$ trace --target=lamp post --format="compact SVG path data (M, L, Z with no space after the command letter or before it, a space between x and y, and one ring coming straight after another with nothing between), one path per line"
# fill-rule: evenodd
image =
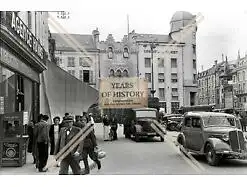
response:
M152 41L153 42L149 43L151 52L151 75L152 73L151 77L152 75L151 80L152 86L151 91L151 95L153 99L154 97L154 95L156 91L154 88L154 74L153 61L153 57L154 49L156 48L157 44L156 44ZM144 44L146 45L142 45L145 47L147 47L147 44Z

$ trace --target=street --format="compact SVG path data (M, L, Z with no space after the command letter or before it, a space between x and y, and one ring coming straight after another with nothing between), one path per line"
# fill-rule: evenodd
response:
M237 160L227 160L222 162L219 167L213 167L208 165L204 157L193 155L197 163L196 165L178 149L174 142L176 139L177 132L169 132L169 130L164 142L160 142L158 138L153 140L144 140L141 142L137 142L124 138L123 133L123 127L119 127L118 132L120 138L116 141L103 141L103 131L102 124L96 124L95 129L99 147L105 151L107 155L102 161L102 170L93 169L91 172L92 175L180 175L215 174L223 175L234 174L247 174L247 161ZM35 175L57 175L59 168L57 167L50 168L48 173L41 173L37 172L32 163L32 159L31 154L28 153L27 164L22 167L6 167L0 168L0 175L18 175L22 174ZM83 167L83 162L81 162L81 167ZM93 162L89 159L91 163Z

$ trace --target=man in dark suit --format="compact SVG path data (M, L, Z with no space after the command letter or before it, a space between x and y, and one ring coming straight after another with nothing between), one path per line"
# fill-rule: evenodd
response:
M46 166L48 158L49 138L49 126L47 122L49 118L47 115L43 115L41 118L41 120L37 125L37 140L38 156L39 162L38 166L39 172L46 172L47 170L42 169Z
M73 174L78 175L82 174L81 173L81 169L79 164L77 160L77 157L82 153L83 141L74 149L61 161L60 166L59 175L67 175L68 173L69 166L71 167ZM58 140L56 144L55 153L56 154L80 131L80 128L73 126L74 121L72 116L69 116L64 118L63 122L65 123L67 127L65 127L61 128L59 135Z

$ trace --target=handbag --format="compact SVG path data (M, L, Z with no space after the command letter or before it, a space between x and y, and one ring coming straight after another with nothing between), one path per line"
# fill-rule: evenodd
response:
M98 159L102 159L102 158L106 157L106 151L105 153L102 149L98 148L95 148L94 152L96 153Z

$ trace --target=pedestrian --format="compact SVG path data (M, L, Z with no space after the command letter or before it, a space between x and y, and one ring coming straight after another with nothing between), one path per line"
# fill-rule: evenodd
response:
M97 147L96 137L95 136L94 131L91 131L86 137L84 140L83 147L82 155L82 159L84 163L85 169L85 173L83 174L89 174L90 172L90 170L88 160L88 154L90 158L90 159L94 161L97 165L98 169L101 169L101 162L99 161L97 153L96 154L95 150Z
M103 118L103 123L104 133L103 131L104 135L104 138L103 136L104 141L108 141L110 137L109 136L110 131L109 124L109 120L107 115L104 115Z
M60 118L61 117L57 116L53 118L53 124L50 126L49 135L51 148L50 146L50 155L54 155L55 145L56 140L57 142L59 132L61 128L60 126L61 126L60 122Z
M67 175L68 173L69 166L71 167L73 174L78 175L82 174L81 173L81 168L77 159L82 152L83 141L75 148L61 161L60 166L59 175ZM79 133L80 129L80 128L73 126L74 122L73 118L72 116L68 116L63 118L63 120L66 125L66 127L61 128L61 130L59 134L58 140L56 144L55 153L56 154L62 149L66 146L66 144L70 142L77 133Z
M35 124L33 120L31 120L28 125L27 128L27 133L29 137L28 146L28 151L26 152L31 153L32 153L33 159L33 164L37 163L36 162L36 160L35 153L33 151L34 142L33 144L34 138L34 124Z
M114 118L112 118L110 123L111 127L111 129L113 137L112 136L113 139L111 140L117 140L118 139L117 134L118 124L117 120L115 116L112 117Z
M91 124L95 124L94 119L92 113L89 113L89 119L88 119Z
M68 124L64 123L64 118L67 118L69 115L70 114L66 112L64 115L63 119L60 125L59 132L62 127L66 127L66 125Z
M76 128L77 127L81 129L83 125L83 123L81 121L81 116L80 115L76 115L75 118L75 123L73 124Z
M237 111L235 111L235 115L237 120L238 120L240 125L239 125L238 129L239 128L243 130L243 126L242 119L239 112Z
M35 164L34 162L36 168L40 167L39 166L39 157L37 144L38 132L38 126L39 122L41 122L43 115L44 114L39 114L37 119L37 123L34 124L33 135L33 144L32 149L34 150L32 150L35 162Z
M48 169L44 170L45 165L46 166L48 158L49 140L49 126L47 122L49 118L47 115L43 115L40 122L37 125L37 146L38 150L39 166L38 165L39 172L46 172L47 170Z

